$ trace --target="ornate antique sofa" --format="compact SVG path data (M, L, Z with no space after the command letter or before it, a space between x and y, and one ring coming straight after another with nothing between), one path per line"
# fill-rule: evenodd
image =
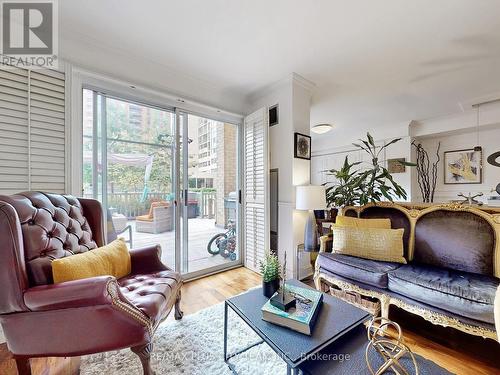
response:
M29 358L53 356L59 357L76 356L130 347L139 356L145 375L152 374L149 362L152 337L160 322L166 318L175 304L175 319L183 318L179 306L182 281L180 275L163 264L160 258L161 248L157 245L140 249L130 250L131 260L131 273L118 280L111 276L102 276L54 284L52 279L51 260L92 250L105 244L105 237L102 207L98 201L36 192L27 192L9 196L0 196L0 321L10 350L16 359L19 375L31 374Z
M374 301L379 304L382 316L388 317L389 307L393 305L420 316L435 324L455 328L464 332L486 338L497 339L494 316L495 293L500 283L500 209L487 209L455 204L419 205L387 203L377 203L359 207L345 207L343 215L365 218L391 218L392 228L404 228L404 255L408 264L382 262L331 253L331 237L321 237L322 246L316 263L314 279L317 289L343 292L337 295L348 297L354 296L359 300Z

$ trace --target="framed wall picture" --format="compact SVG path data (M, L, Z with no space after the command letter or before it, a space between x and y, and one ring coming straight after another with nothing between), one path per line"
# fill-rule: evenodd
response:
M389 172L389 173L394 174L400 173L404 173L406 172L406 168L404 164L402 163L406 162L406 158L395 158L393 159L388 159L387 162L387 168Z
M271 106L269 109L269 127L280 124L279 123L279 105L278 104Z
M465 150L448 151L444 153L444 184L478 184L482 183L482 150L464 149Z
M311 138L310 136L298 133L294 133L294 157L297 158L309 160L311 159Z

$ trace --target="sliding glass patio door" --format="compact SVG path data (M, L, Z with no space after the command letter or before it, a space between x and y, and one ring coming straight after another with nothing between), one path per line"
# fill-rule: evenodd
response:
M238 232L239 205L238 198L239 185L238 176L238 126L208 119L174 109L162 108L131 101L90 89L83 89L83 196L100 200L105 210L108 231L126 239L130 247L136 248L160 243L162 250L162 261L189 277L215 271L240 263Z
M90 90L84 90L83 95L83 196L99 199L105 209L108 233L115 233L126 240L131 247L142 247L157 243L162 246L162 258L168 264L174 264L175 260L174 156L176 144L174 134L175 112L128 101Z
M241 264L239 234L239 193L238 126L179 111L180 165L180 186L182 207L180 214L181 237L180 258L182 272L195 276L208 270L216 270Z

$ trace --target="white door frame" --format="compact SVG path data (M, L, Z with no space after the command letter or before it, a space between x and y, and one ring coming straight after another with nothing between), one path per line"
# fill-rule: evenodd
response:
M175 165L176 197L175 222L179 229L176 233L175 256L176 254L176 270L188 269L188 259L189 243L188 239L189 227L187 211L187 204L189 187L188 183L188 136L188 115L193 115L206 118L214 121L214 119L204 114L191 111L187 111L180 108L176 108L176 129L182 127L182 140L180 135L180 131L176 131L176 150L177 158ZM237 174L236 189L237 193L236 218L237 227L236 232L237 238L238 256L237 260L228 262L196 271L183 273L183 279L188 280L195 279L204 276L233 268L239 267L244 264L244 255L242 229L242 206L241 197L243 196L242 189L242 165L243 159L241 156L243 141L242 123L235 123L227 121L221 121L237 127ZM181 142L186 146L182 148L182 157L183 163L181 163ZM181 167L183 171L183 179L180 179ZM182 232L180 226L182 222ZM182 249L187 249L186 253Z

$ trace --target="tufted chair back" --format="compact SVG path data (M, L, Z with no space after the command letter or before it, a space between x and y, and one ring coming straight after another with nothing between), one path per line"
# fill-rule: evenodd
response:
M14 236L19 238L19 246L14 249L14 255L21 266L21 270L25 270L25 276L29 287L53 283L51 263L52 260L88 251L104 245L102 214L102 207L92 200L78 199L72 196L35 192L26 192L8 196L0 196L0 203L4 208L6 212L11 212L10 216L18 216L5 219L10 221L10 226L0 225L0 236ZM6 254L0 254L4 262Z

